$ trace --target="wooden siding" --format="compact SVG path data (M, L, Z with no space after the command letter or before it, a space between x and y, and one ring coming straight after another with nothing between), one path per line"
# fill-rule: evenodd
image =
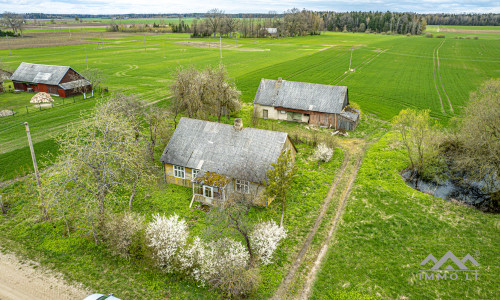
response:
M68 71L61 80L59 84L73 81L81 79L85 79L84 78L72 69L70 68Z
M185 168L185 177L184 179L175 177L174 174L173 165L169 164L164 164L166 182L169 183L183 186L192 188L190 187L192 187L191 179L192 181L192 169L188 168Z

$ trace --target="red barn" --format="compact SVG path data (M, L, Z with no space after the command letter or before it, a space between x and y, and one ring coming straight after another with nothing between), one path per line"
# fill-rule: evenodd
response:
M22 62L20 65L10 78L13 82L15 90L18 90L32 92L45 92L55 96L66 97L73 96L79 94L93 92L92 87L90 82L77 72L68 66L62 66L35 64Z

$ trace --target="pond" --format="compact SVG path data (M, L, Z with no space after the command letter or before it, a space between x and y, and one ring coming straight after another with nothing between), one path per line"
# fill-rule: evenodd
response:
M458 181L450 180L446 180L439 184L420 179L412 178L410 170L405 170L400 173L407 185L421 192L440 198L447 200L454 200L468 204L482 210L487 211L491 210L491 205L492 199L488 194L484 194L481 189L484 185L484 182L473 182L467 186L461 185Z

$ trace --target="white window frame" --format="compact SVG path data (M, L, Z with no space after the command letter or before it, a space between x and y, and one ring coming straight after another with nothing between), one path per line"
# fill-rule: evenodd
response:
M247 194L251 193L250 192L249 185L250 187L250 182L248 181L237 179L235 179L235 188L236 192Z
M201 170L197 169L192 169L192 179L194 179L199 172Z
M175 178L178 178L185 179L185 167L181 166L173 165L174 175ZM182 177L180 176L182 173Z
M204 185L203 186L203 195L205 198L209 198L212 199L213 197L213 188L212 186ZM210 196L207 196L206 194L206 190L210 190Z
M282 110L279 112L282 114L286 114L286 111Z

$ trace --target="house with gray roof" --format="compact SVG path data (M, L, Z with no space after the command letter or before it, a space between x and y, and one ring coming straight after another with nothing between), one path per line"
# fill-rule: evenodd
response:
M326 85L302 82L287 81L280 78L279 80L262 79L256 94L254 101L254 110L258 117L266 119L284 120L291 121L300 122L337 129L350 130L354 130L359 121L359 111L348 106L349 105L348 88L345 86L340 86Z
M55 96L68 97L83 93L85 98L86 93L93 93L91 83L81 75L69 66L61 66L37 64L22 62L16 70L10 77L13 82L15 90L33 92L45 92Z
M256 205L269 205L269 200L262 197L263 186L267 178L266 173L277 160L283 151L289 151L294 158L297 151L287 133L243 127L241 119L235 119L235 126L231 125L186 118L182 118L162 155L160 161L163 165L166 182L193 188L193 194L191 204L196 201L212 205L222 205L236 196L250 196Z

